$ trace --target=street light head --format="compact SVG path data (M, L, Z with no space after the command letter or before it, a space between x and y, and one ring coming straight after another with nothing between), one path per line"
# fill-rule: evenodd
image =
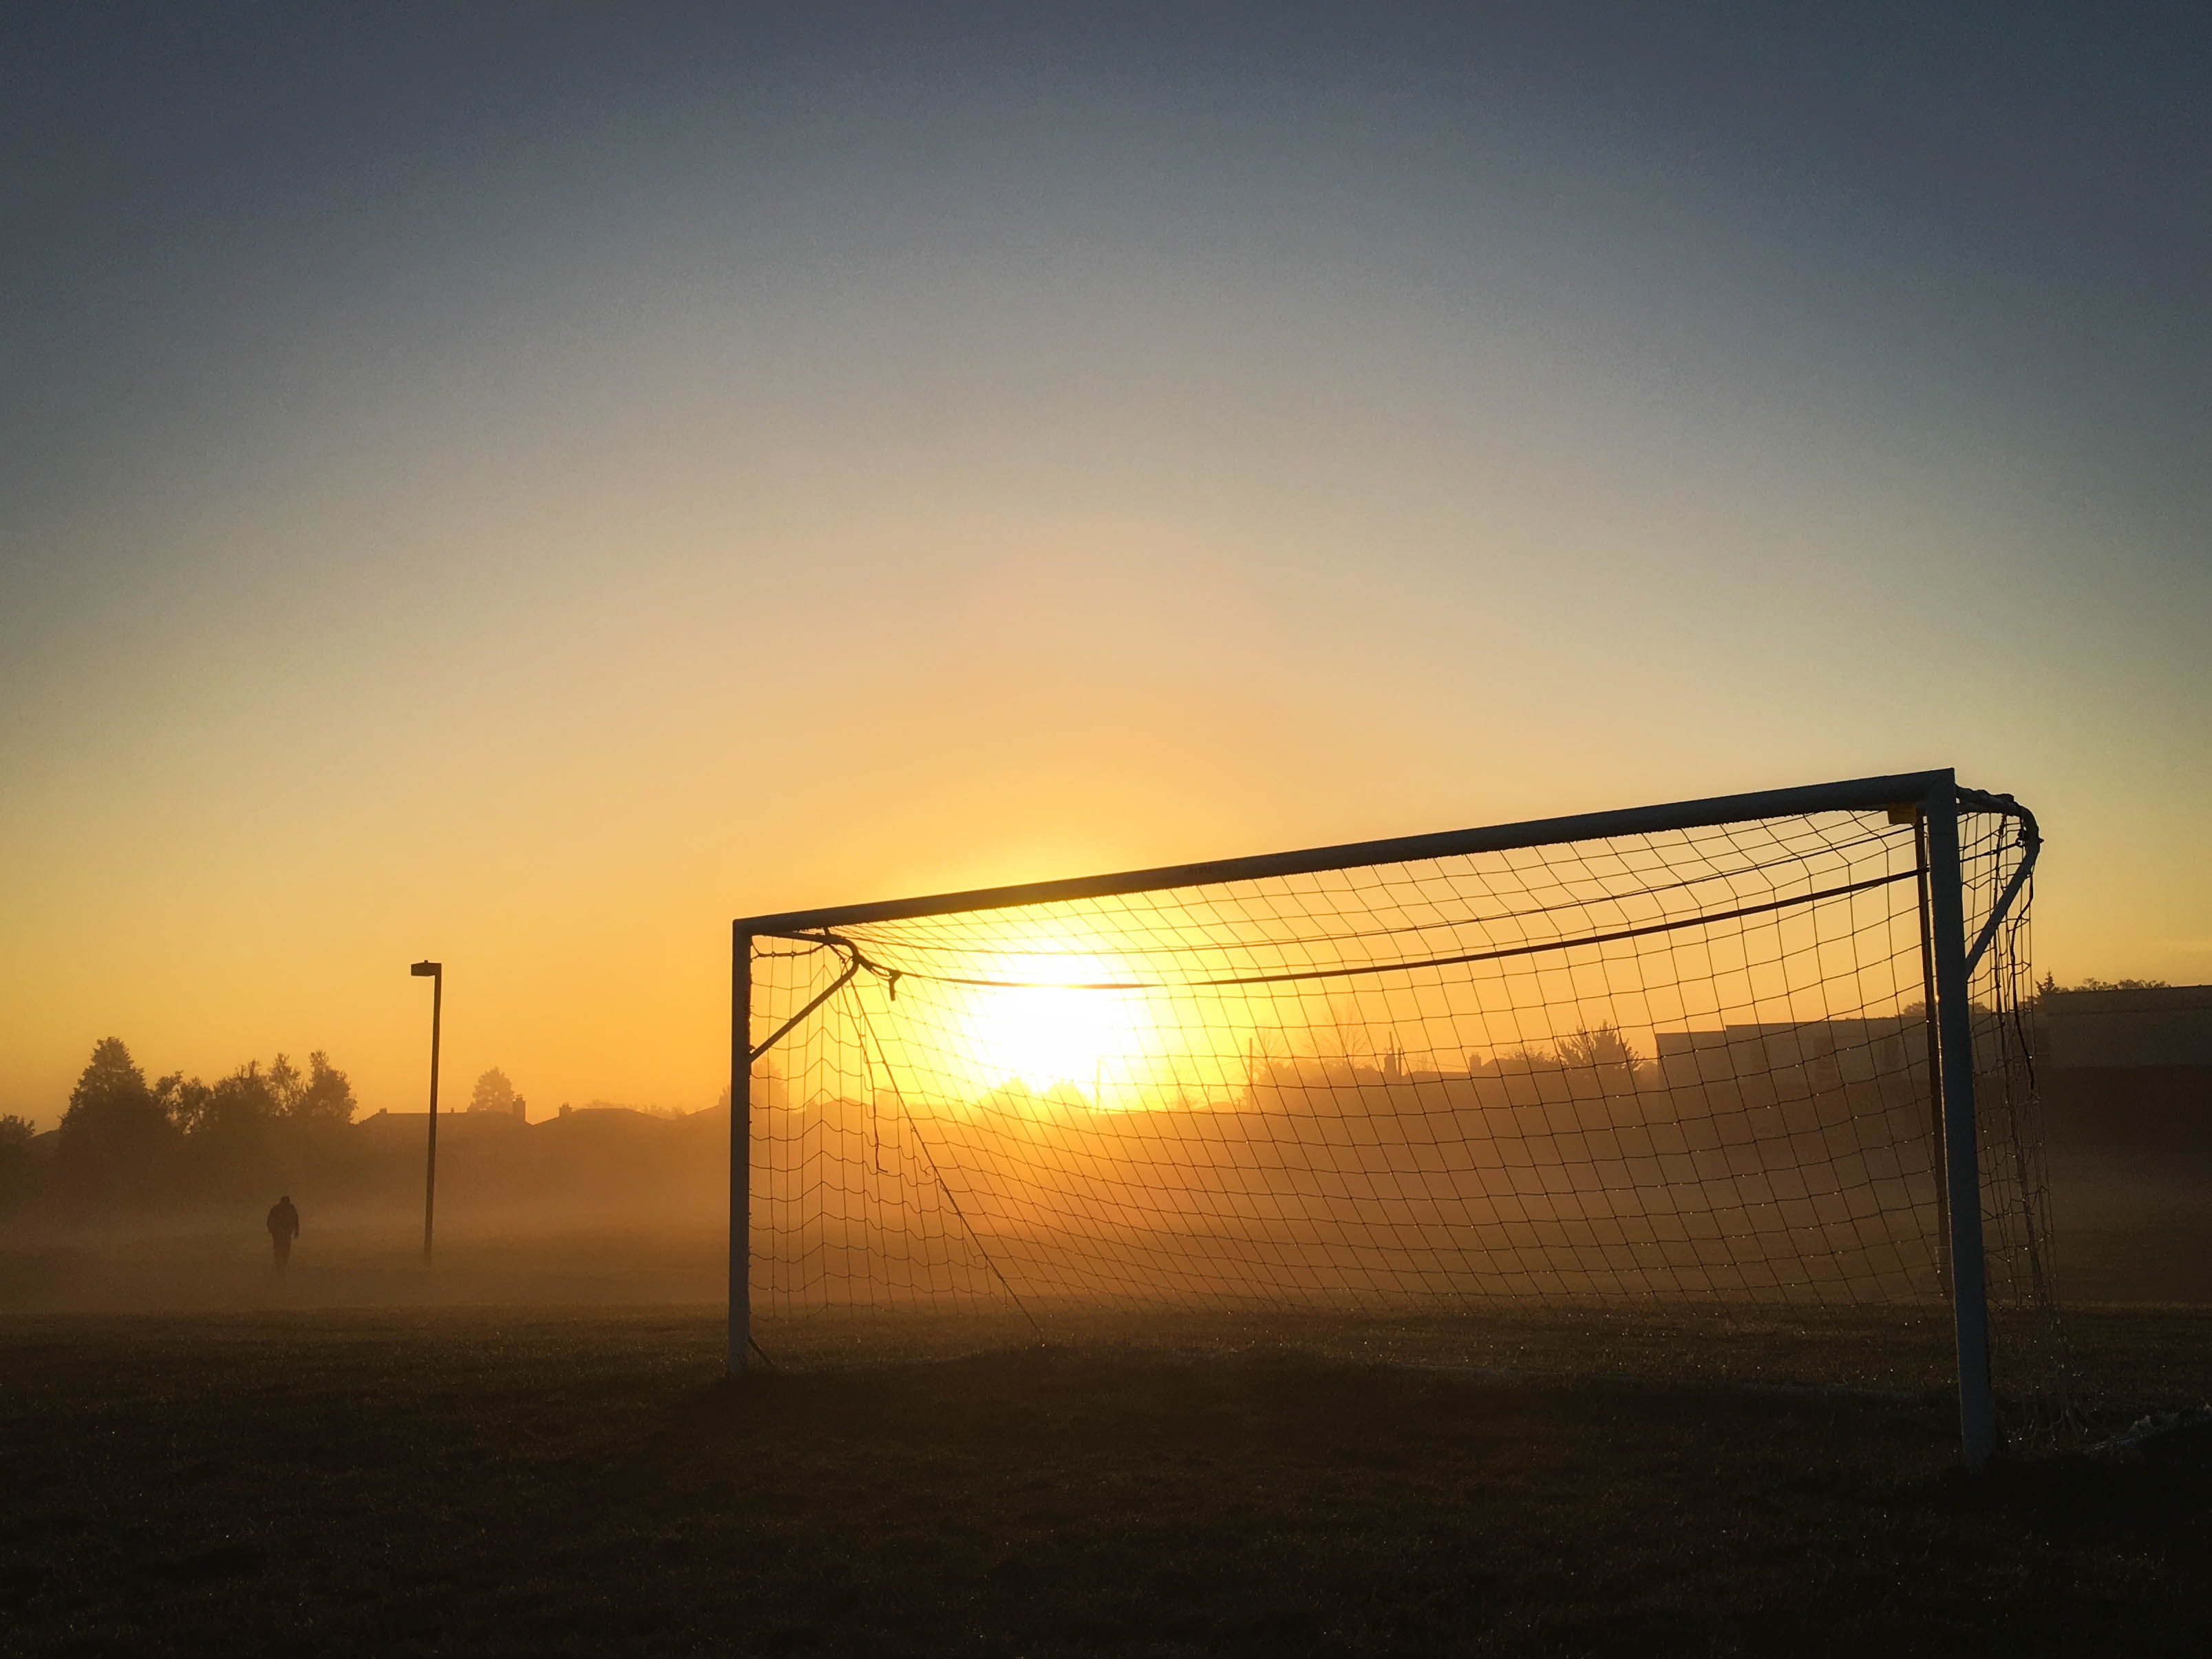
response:
M414 976L426 977L439 975L442 964L437 962L425 960L411 964L410 974Z

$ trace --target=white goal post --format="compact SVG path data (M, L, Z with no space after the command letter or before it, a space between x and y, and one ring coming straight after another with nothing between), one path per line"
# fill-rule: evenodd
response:
M1942 1306L1951 1311L1964 1460L1978 1468L1998 1445L1990 1309L2056 1319L2027 1022L2027 910L2039 839L2033 816L2008 797L1962 788L1946 769L1143 871L744 918L733 924L728 1370L744 1371L762 1316L1011 1310L1037 1332L1085 1310L1402 1312L1479 1319L1486 1310L1632 1306Z

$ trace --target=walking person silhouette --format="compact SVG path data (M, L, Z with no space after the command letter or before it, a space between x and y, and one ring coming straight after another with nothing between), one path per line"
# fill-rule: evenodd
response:
M301 1231L299 1213L288 1195L283 1195L267 1214L266 1226L272 1240L275 1271L281 1273L287 1270L292 1242Z

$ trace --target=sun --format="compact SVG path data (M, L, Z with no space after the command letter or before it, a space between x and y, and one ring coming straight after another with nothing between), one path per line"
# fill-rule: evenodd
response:
M973 1042L984 1073L998 1080L1018 1077L1033 1092L1042 1093L1059 1084L1073 1085L1094 1103L1137 1054L1139 1021L1130 1000L1120 994L1057 986L994 988L982 994L974 1011Z

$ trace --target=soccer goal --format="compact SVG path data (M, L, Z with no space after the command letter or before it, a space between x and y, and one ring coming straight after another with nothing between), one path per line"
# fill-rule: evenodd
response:
M1273 1314L1475 1322L1533 1310L1916 1310L1954 1342L1965 1457L1978 1466L1996 1445L1992 1315L2011 1393L2048 1390L2057 1342L2047 1213L2030 1056L2027 918L2038 838L2033 817L2009 798L1963 788L1943 769L1097 877L747 918L734 923L730 1369L741 1371L763 1330L811 1316L853 1328L920 1315L987 1315L1042 1335L1105 1316L1161 1315L1198 1327Z

